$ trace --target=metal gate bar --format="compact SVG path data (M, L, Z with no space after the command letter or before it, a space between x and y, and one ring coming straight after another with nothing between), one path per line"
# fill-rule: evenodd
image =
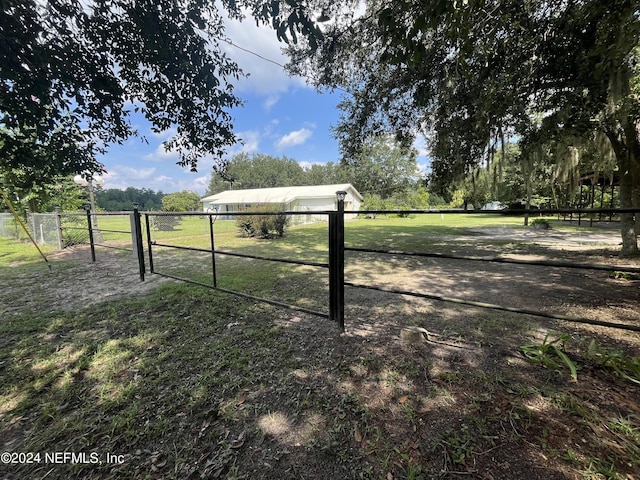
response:
M458 298L448 297L438 295L421 293L397 289L390 289L350 282L345 282L346 286L369 289L389 293L398 294L459 304L467 305L476 307L510 312L566 321L614 328L633 331L640 332L640 326L601 321L544 312L532 310L509 307L493 304L466 300Z
M410 256L437 258L472 261L513 264L554 267L573 269L581 269L624 272L635 273L640 273L640 268L638 267L607 265L585 264L556 261L545 261L523 260L499 257L494 257L490 258L484 257L464 256L438 253L409 252L393 249L376 249L356 247L344 247L347 251Z
M311 309L261 297L218 286L215 259L216 254L284 263L325 268L330 268L329 263L312 262L284 259L216 250L213 228L213 219L217 214L208 213L210 228L210 239L211 249L166 244L151 240L151 232L149 214L145 214L145 222L147 230L147 237L150 272L158 275L234 295L292 310L306 313L324 318L331 318L331 314ZM153 247L161 247L189 251L208 253L212 254L212 271L213 285L170 274L159 272L155 270L153 255ZM238 212L233 215L254 215L259 214L254 212ZM174 214L168 213L160 214L159 212L152 215L169 216ZM265 212L265 214L274 215L279 213ZM280 212L288 214L300 212ZM194 215L202 215L201 212Z

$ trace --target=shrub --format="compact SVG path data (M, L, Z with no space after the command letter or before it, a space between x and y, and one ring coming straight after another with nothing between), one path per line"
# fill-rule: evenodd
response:
M236 224L243 236L247 237L264 238L283 237L287 228L290 223L290 217L282 213L274 215L263 215L257 214L238 217ZM280 209L278 207L264 206L256 206L256 210L267 212L276 212Z
M241 230L242 236L247 237L254 237L256 232L251 217L247 216L241 216L236 222L237 227Z
M534 229L543 230L547 230L551 228L549 221L545 219L539 218L538 219L534 219L531 223L531 224Z
M368 218L376 218L377 214L375 213L367 213L367 211L384 210L388 210L392 208L391 202L387 200L382 198L376 194L365 194L363 203L361 207L364 216Z
M286 229L290 223L290 217L284 214L280 213L273 217L274 228L276 232L279 237L283 237Z

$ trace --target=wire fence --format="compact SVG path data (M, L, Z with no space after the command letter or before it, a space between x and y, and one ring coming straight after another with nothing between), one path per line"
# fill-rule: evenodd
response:
M134 251L135 247L133 212L108 212L98 213L86 211L78 212L27 213L25 225L37 245L54 247L59 249L81 245L91 245L93 253L96 247L100 247ZM28 236L16 218L10 213L0 213L0 236L16 240L28 240ZM161 229L170 229L169 225L161 226Z
M19 224L11 213L0 213L0 236L17 240L21 238L20 230L20 226Z
M144 223L139 211L96 214L90 212L80 213L29 214L27 224L33 237L42 244L64 247L88 243L91 247L92 260L96 261L95 246L132 251L138 258L141 281L145 274L144 237L146 241L150 272L201 285L229 293L328 318L336 323L344 331L345 287L366 289L476 307L634 331L640 331L640 326L636 325L574 317L552 312L477 301L392 285L382 286L355 281L345 281L345 252L383 256L415 257L458 260L468 262L484 262L571 269L626 271L638 275L640 268L583 264L550 260L530 260L481 257L433 252L405 251L395 248L351 245L345 245L345 214L363 213L344 210L344 203L339 197L336 211L312 212L328 219L327 261L309 261L305 259L291 259L275 258L267 252L261 254L222 250L216 247L214 225L217 215L210 212L144 213ZM302 265L328 270L328 311L291 304L283 301L265 298L219 284L216 259L220 256L239 257L251 260ZM158 249L186 251L199 256L201 266L209 265L210 277L208 281L194 280L160 270L154 263L154 254ZM587 210L555 209L535 212L519 211L490 211L474 212L458 210L412 210L374 211L380 215L442 215L479 213L486 214L501 214L569 215L640 213L639 209L605 209ZM0 214L0 235L12 238L21 238L24 233L10 214ZM207 244L195 247L189 245L187 240L182 244L169 241L178 229L200 237L209 236ZM253 215L289 215L297 212L273 212L233 212L234 216ZM181 262L177 255L174 262Z
M61 248L65 246L61 240L57 214L53 213L28 213L25 224L34 240L40 245ZM17 240L27 240L28 238L21 225L11 213L0 213L0 236Z
M532 308L524 308L463 298L395 285L382 286L355 281L345 281L345 265L354 260L345 257L345 252L362 253L385 256L460 260L466 262L482 262L581 270L601 270L629 272L635 274L640 273L640 268L617 265L597 265L549 260L532 260L456 255L443 253L406 251L390 248L373 248L354 245L345 246L345 214L356 214L361 212L345 211L343 201L339 198L337 211L313 212L327 216L329 226L327 248L328 262L308 262L304 260L274 258L267 253L262 255L228 252L216 247L214 228L215 217L212 213L200 214L186 213L178 220L179 214L145 214L148 233L147 241L151 273L157 274L284 307L328 318L336 323L342 331L345 327L345 287L374 290L382 292L426 299L478 308L509 312L576 323L587 324L640 332L640 325L635 324L586 318ZM259 297L255 295L220 286L217 276L217 256L231 255L261 261L278 262L327 268L329 275L328 283L329 291L328 313L315 309L308 309L276 300ZM159 249L180 250L200 255L200 264L210 264L210 281L194 280L160 270L154 262L154 252ZM171 225L197 214L203 220L202 228L209 227L210 240L207 245L196 247L174 244L163 241L159 225ZM589 210L553 209L555 210L529 212L525 211L490 211L474 212L459 210L398 210L373 212L382 215L432 215L469 214L476 213L501 215L510 214L560 215L569 214L581 215L604 213L602 214L639 213L639 209L607 209ZM291 214L293 212L233 212L235 216ZM177 264L185 261L176 255L173 261Z

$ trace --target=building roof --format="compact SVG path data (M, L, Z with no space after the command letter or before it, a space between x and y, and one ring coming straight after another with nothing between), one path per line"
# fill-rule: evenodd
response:
M236 204L275 203L288 203L298 199L307 198L335 198L337 191L346 191L360 200L364 199L351 184L344 184L321 185L315 186L297 186L255 189L237 190L229 190L205 197L201 199L201 203L214 204Z

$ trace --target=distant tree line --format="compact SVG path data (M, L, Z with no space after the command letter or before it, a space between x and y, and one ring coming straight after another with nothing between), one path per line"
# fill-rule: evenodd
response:
M155 191L150 189L129 187L124 190L114 189L108 189L96 191L95 195L98 208L108 211L133 211L133 203L138 203L140 210L151 211L161 210L163 205L162 200L165 195L162 191Z
M420 208L426 205L414 205L410 199L428 200L417 164L417 153L415 149L401 146L388 137L379 137L371 140L359 155L339 163L313 164L308 167L303 167L295 160L284 156L278 157L262 154L251 155L244 153L236 155L226 162L223 168L218 168L213 172L207 196L227 190L350 183L364 196L366 201L380 205L383 200L390 208L401 206Z

